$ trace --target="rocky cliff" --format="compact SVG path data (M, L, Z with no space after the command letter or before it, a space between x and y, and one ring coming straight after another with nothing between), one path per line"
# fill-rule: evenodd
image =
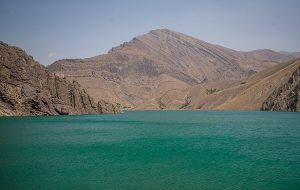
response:
M76 81L68 82L65 78L48 72L45 67L36 62L35 60L24 51L19 48L10 46L0 41L0 115L51 115L74 114L85 114L108 113L114 113L119 111L119 107L110 104L106 102L100 102L96 105L87 93ZM103 106L109 107L109 105L115 109L102 109Z
M295 72L294 70L294 72L287 82L272 93L266 100L263 104L261 110L268 111L300 111L300 68L299 66Z

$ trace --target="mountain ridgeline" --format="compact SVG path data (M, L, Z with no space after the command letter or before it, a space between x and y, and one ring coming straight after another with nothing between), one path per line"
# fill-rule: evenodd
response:
M115 113L113 112L118 112L118 106L101 101L95 104L93 100L81 86L77 81L70 82L56 74L53 74L47 71L45 67L37 63L32 57L27 55L24 51L19 48L8 45L0 41L0 110L0 115L12 116L25 115L54 115L77 114Z
M240 90L244 90L249 87L250 82L240 88L234 85L243 83L245 79L249 80L263 71L276 67L279 63L294 59L296 54L282 53L264 49L247 52L242 52L211 44L183 34L166 29L158 29L134 38L130 41L113 48L106 54L84 59L66 59L58 61L47 67L48 70L63 76L70 81L76 80L87 89L88 93L96 100L104 99L113 102L117 102L127 109L230 109L260 109L262 104L269 92L264 94L254 106L245 107L241 101L239 106L231 102L233 97L238 98ZM223 94L225 90L229 93L216 101L209 100L218 94ZM233 88L236 90L230 90L226 88ZM276 89L273 86L270 91Z
M210 44L192 37L166 29L158 29L134 38L130 41L113 48L106 54L84 59L66 59L58 61L46 67L38 63L24 51L19 48L0 42L0 115L49 115L117 113L124 109L147 110L173 109L238 110L299 111L300 107L300 64L299 53L277 52L271 50L263 49L247 52L236 51L217 45Z

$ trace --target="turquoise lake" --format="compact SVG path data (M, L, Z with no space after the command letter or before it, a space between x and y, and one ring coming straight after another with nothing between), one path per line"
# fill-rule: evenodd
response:
M50 116L28 117L0 117L0 189L56 189L98 189L102 190L119 189L123 190L130 189L165 189L231 189L300 189L300 113L275 112L235 111L128 111L123 114L111 115Z

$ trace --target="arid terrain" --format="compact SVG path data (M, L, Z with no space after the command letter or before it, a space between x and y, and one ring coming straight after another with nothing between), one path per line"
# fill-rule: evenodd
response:
M299 87L300 75L300 59L296 58L300 53L277 52L265 49L246 52L235 51L221 46L210 44L192 37L166 29L158 29L134 38L130 42L126 42L119 46L113 48L106 54L84 59L66 59L58 61L46 67L41 65L19 48L11 46L1 42L0 47L0 70L0 115L42 115L75 114L115 113L125 109L145 110L180 109L231 110L246 110L299 111L300 107L299 97L300 93Z
M24 51L19 48L8 45L0 41L0 115L10 116L19 115L50 115L83 114L112 113L119 112L119 107L102 100L95 104L93 100L77 82L69 82L65 79L47 71L45 67L36 62L31 56L27 55Z
M248 52L237 51L217 45L210 44L187 35L166 29L158 29L134 38L130 41L113 48L106 54L84 59L65 59L56 62L47 67L48 70L66 78L70 81L78 81L96 101L102 99L120 104L126 109L146 110L151 109L219 109L260 110L264 101L276 90L287 82L293 72L299 68L299 61L294 60L300 53L275 52L267 49L260 49Z

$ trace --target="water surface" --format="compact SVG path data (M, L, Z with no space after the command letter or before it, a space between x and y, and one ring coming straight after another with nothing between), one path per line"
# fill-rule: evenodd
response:
M0 189L126 189L262 189L300 189L300 113L273 112L219 111L128 111L123 114L115 115L97 115L34 117L0 117Z

